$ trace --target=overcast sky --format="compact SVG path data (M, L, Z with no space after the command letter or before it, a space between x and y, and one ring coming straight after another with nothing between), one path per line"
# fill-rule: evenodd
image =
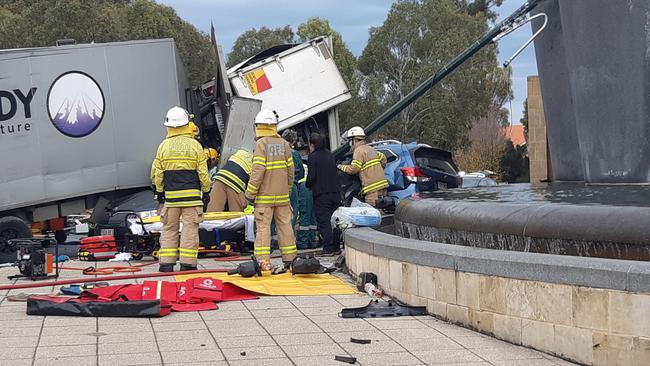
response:
M355 56L359 56L368 41L368 28L382 25L393 1L387 0L250 0L157 0L159 2L173 7L181 17L195 25L199 29L208 33L211 19L214 23L218 40L224 48L225 52L229 52L236 38L243 32L251 28L258 28L262 26L273 27L292 25L295 30L299 24L311 17L316 16L327 19L332 27L339 32ZM512 102L512 120L517 124L522 115L522 104L526 96L526 76L537 74L537 69L532 45L517 58L512 66L513 70L513 89L515 98ZM499 57L500 61L507 59L532 34L528 26L504 38L499 44L500 52ZM507 16L523 4L524 0L505 0L503 5L496 10L503 16Z

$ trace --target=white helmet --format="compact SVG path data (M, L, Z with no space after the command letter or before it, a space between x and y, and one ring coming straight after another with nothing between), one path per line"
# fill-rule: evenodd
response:
M185 109L178 107L174 107L169 109L166 115L165 121L164 122L164 126L174 128L181 127L189 124L190 118L188 113Z
M255 124L277 125L278 123L278 118L277 114L273 111L266 109L264 109L259 112L255 118Z
M356 126L351 128L344 134L344 138L349 139L351 139L357 137L365 138L365 134L364 129L358 126Z

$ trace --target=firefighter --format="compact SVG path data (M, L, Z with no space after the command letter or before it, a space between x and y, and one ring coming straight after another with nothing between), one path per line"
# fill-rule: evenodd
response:
M181 107L173 107L167 113L164 123L167 129L167 136L158 147L157 153L152 165L153 184L158 201L163 205L160 214L163 225L163 232L160 239L161 247L159 254L160 262L159 271L164 272L173 272L177 257L180 257L180 270L196 270L199 240L199 224L203 219L203 206L209 202L209 194L211 183L207 168L207 158L200 143L194 139L192 129L189 123L189 113ZM179 222L183 223L179 247Z
M256 230L256 236L254 253L260 262L261 270L268 271L273 268L270 262L271 244L270 229L272 220L275 219L279 236L279 245L285 265L294 259L297 252L293 230L291 226L292 210L290 203L290 193L294 183L294 164L291 147L288 142L281 138L277 132L278 118L274 111L264 109L259 112L255 119L256 143L253 158L252 171L245 195L248 201L254 204L254 211Z
M372 147L365 144L365 131L360 127L353 127L343 136L350 142L353 153L353 159L350 165L338 165L338 169L350 175L359 174L362 187L361 193L365 196L365 202L375 207L377 199L387 194L388 182L385 177L383 168L386 164L386 158L382 153L378 152Z
M244 192L246 189L252 169L252 161L253 155L248 151L240 149L233 154L222 168L218 170L214 178L213 188L210 196L211 198L208 207L208 212L221 212L226 210L227 203L227 210L233 212L241 212L247 207L247 201Z

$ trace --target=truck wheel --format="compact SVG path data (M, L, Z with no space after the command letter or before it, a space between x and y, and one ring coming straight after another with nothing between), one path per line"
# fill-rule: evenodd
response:
M9 240L19 238L32 238L32 233L30 229L26 223L18 217L10 216L5 217L0 217L0 252L8 252L10 251L7 245Z
M61 244L66 242L65 241L67 240L67 235L65 231L61 230L58 230L54 232L54 237L57 242L57 243Z

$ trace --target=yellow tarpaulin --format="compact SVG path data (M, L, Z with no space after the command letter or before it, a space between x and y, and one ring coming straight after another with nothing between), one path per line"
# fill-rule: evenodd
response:
M238 275L232 275L230 276L225 273L217 273L182 275L175 276L177 282L184 281L191 278L210 277L234 284L240 287L259 294L281 296L307 296L330 295L338 295L357 294L356 289L338 278L329 274L322 274L294 275L287 273L272 275L266 271L262 277L253 277L245 278Z

